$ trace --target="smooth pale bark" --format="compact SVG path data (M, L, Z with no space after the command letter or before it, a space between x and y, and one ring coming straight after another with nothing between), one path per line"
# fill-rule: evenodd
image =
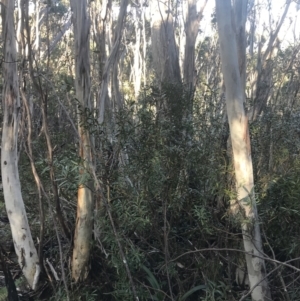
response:
M89 104L90 84L90 73L89 50L90 45L89 41L90 25L90 20L87 11L87 0L70 0L73 13L73 21L75 44L75 79L76 97L79 103L80 120L79 125L80 153L82 164L80 171L82 175L89 172L92 163L91 148L91 143L88 129L86 129L86 120L85 111L90 108ZM89 186L92 183L81 183L78 189L77 214L74 238L74 243L72 261L72 278L77 282L83 280L87 277L89 269L88 266L92 234L93 206L92 192Z
M251 296L253 301L264 301L271 300L269 287L267 282L265 264L263 260L255 256L263 254L262 242L261 237L258 220L258 215L255 201L253 171L248 123L243 104L244 96L239 68L236 38L232 25L232 14L231 0L216 0L217 19L219 36L222 67L226 90L226 103L233 153L233 157L235 173L237 194L237 200L231 203L232 210L235 210L243 216L242 225L244 248L247 253L246 260L250 286L252 290Z
M23 201L21 191L18 168L17 144L20 113L19 86L18 82L17 65L16 40L14 28L14 1L6 1L6 18L4 26L5 48L4 59L3 64L4 68L3 97L3 107L4 111L2 136L1 155L1 166L4 196L6 209L10 223L15 250L18 257L18 261L24 275L31 287L35 289L38 281L40 270L39 261L38 257L31 234Z
M154 68L159 84L166 82L167 83L176 83L181 82L181 78L177 45L175 41L173 20L170 3L168 0L154 0L150 1L151 5L151 38L152 46L153 64Z

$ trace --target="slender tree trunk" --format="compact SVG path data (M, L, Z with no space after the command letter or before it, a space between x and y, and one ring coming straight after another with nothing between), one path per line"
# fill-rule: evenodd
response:
M142 55L143 61L143 81L144 87L145 87L147 83L146 72L147 63L146 62L146 52L147 48L146 31L146 24L145 7L143 7L142 14L142 27L143 45L143 57Z
M135 31L136 41L134 49L134 73L135 77L134 84L135 94L135 98L137 98L139 94L141 86L141 80L142 68L140 51L141 41L141 28L140 24L141 18L141 8L136 6L135 11L135 23L134 21Z
M254 255L262 256L263 252L262 243L258 220L258 216L254 192L254 186L253 171L248 124L248 120L245 114L243 102L244 98L238 60L237 46L236 37L232 25L232 13L231 0L216 0L216 5L222 67L226 89L226 100L227 110L233 153L233 157L235 173L237 194L237 201L231 203L232 210L236 209L242 217L242 227L244 247L246 252L246 260L250 285L252 292L252 300L257 301L264 301L271 300L270 291L266 277L266 270L264 261Z
M18 168L17 144L18 136L19 117L20 111L19 88L18 80L17 65L16 40L14 26L14 1L6 1L6 17L4 27L5 46L4 59L3 107L4 111L3 124L1 154L1 166L4 196L6 208L11 227L15 250L18 257L18 261L23 273L29 284L34 289L36 287L40 271L38 256L34 244L31 234L23 201L21 191Z
M87 0L71 0L71 6L73 13L73 20L75 43L75 80L76 94L79 104L80 119L79 126L80 150L80 155L82 162L82 166L80 170L81 176L88 175L89 178L90 166L92 163L90 135L87 128L86 111L90 109L89 99L90 93L90 73L89 48L90 20L87 11ZM72 262L72 278L77 282L83 280L87 277L89 269L88 266L92 234L93 205L93 201L91 189L91 181L89 180L80 184L78 191L77 216L76 221Z

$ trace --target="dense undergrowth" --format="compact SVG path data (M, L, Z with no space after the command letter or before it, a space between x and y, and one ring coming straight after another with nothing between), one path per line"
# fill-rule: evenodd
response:
M102 194L95 190L95 202L96 206L89 279L80 286L71 283L69 260L73 245L59 232L63 253L63 262L70 300L133 300L132 289L117 240L121 243L139 300L250 300L245 276L236 277L236 271L245 271L242 237L239 222L229 215L228 204L230 199L234 197L234 176L232 171L229 135L225 112L208 102L204 102L201 95L194 95L193 113L191 118L189 96L182 87L166 86L161 93L153 88L145 89L138 102L128 102L126 108L115 114L115 127L110 124L99 127L93 120L87 127L95 139L94 157L97 177L102 185ZM266 109L266 114L250 126L257 198L265 255L269 257L267 264L273 300L299 300L299 272L286 266L282 266L271 260L276 259L298 268L300 243L299 228L300 167L299 154L298 115L275 107ZM79 161L74 143L64 138L62 133L57 132L52 134L57 145L65 144L55 152L55 170L63 211L69 226L73 229L76 213L76 191L78 182L83 180L78 175ZM24 197L30 221L33 226L33 237L38 236L39 229L35 187L27 157L23 153L20 158L20 170ZM61 280L61 266L58 243L49 208L45 203L46 212L44 249L45 259L50 259ZM50 300L66 300L66 291L62 281L55 281L49 270L49 265L45 264L48 268L43 281L49 283L41 291L39 299ZM41 138L38 145L33 145L37 159L36 164L44 183L49 183L48 165L44 151L45 143ZM103 196L108 201L114 224L115 234L106 208L102 202ZM51 194L50 183L47 191Z

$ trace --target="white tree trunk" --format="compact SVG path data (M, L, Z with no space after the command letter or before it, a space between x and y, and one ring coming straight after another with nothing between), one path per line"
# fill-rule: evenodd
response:
M271 300L269 287L267 282L265 265L264 261L255 255L261 256L263 253L262 243L258 221L258 216L255 199L253 173L248 122L243 105L244 95L239 68L236 37L232 25L232 13L231 0L216 0L216 7L219 36L222 67L226 90L226 100L227 110L233 153L233 157L236 181L237 197L237 201L231 204L232 210L236 209L241 215L244 248L247 253L246 260L250 286L252 290L252 300L257 301L264 301Z
M4 26L5 46L4 60L3 106L4 110L1 154L1 166L4 196L6 208L11 228L15 250L18 257L18 261L25 277L32 288L35 289L38 279L40 271L39 261L30 230L22 197L18 169L17 145L20 107L18 78L17 69L17 65L16 40L14 26L14 1L7 0L6 5L6 18Z
M91 143L89 133L86 127L86 109L90 108L89 102L90 88L90 72L89 49L90 45L89 41L90 25L90 20L87 11L87 0L71 0L71 6L73 13L73 20L75 44L75 78L76 96L79 102L79 109L80 117L79 128L80 150L80 157L82 161L80 172L82 174L90 172L90 167L92 163L91 148ZM77 210L72 263L72 278L77 282L83 280L87 277L89 269L88 265L89 261L92 232L93 208L93 202L92 193L90 188L91 182L87 183L81 183L78 189Z

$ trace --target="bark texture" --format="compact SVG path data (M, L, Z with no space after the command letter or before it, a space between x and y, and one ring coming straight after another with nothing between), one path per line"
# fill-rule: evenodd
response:
M73 13L73 20L75 44L75 78L76 96L78 101L80 117L79 128L80 150L80 156L82 160L82 165L80 171L84 178L89 177L90 164L92 164L91 147L91 143L89 133L86 127L87 124L85 112L90 108L89 102L90 84L89 40L90 22L87 12L87 4L86 0L71 0L71 6ZM92 235L93 203L92 198L92 194L89 181L86 181L78 187L77 214L75 229L73 254L72 261L72 278L77 282L83 280L87 277L89 269L88 266L90 251L90 246Z
M233 153L233 157L236 181L237 197L237 201L231 204L232 210L236 209L243 216L242 225L244 248L247 253L246 260L250 286L252 290L252 300L259 301L271 300L269 287L267 282L265 265L264 261L255 255L261 256L263 252L261 236L258 221L258 217L254 192L254 184L249 132L248 125L248 120L246 116L243 103L244 97L239 67L236 37L232 25L232 13L231 0L216 0L217 17L220 45L222 68L226 89L226 103Z
M18 257L18 261L25 277L32 288L35 289L38 279L40 270L38 257L31 234L23 201L21 191L21 187L19 178L17 148L18 132L20 113L19 86L18 82L17 65L16 40L14 21L14 1L6 1L6 15L4 27L4 33L5 49L3 66L4 64L3 103L3 110L4 114L3 119L2 144L1 149L1 168L5 203L8 216L10 223L15 250Z

